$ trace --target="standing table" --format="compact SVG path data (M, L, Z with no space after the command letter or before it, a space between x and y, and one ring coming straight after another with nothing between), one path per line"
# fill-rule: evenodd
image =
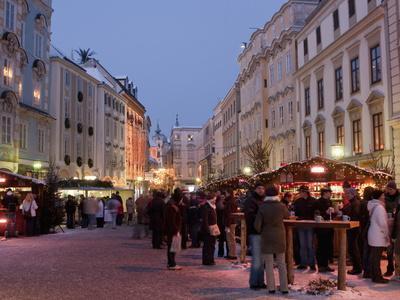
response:
M325 221L317 222L313 220L293 220L284 220L286 231L287 247L286 257L288 268L288 277L289 283L294 284L294 273L293 266L294 268L293 257L293 227L300 228L329 228L337 230L339 234L339 245L340 243L339 251L338 274L338 290L346 290L346 264L347 244L347 240L346 231L350 229L359 227L359 221Z
M247 234L245 217L244 213L233 213L232 215L236 218L234 219L239 219L241 223L241 229L240 240L241 248L240 261L241 263L245 263L246 262L247 246L247 242L246 244L247 238Z

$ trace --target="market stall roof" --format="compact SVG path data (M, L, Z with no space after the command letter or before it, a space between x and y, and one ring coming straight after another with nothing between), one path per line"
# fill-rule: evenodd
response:
M0 181L0 186L3 187L24 187L29 186L33 184L40 185L45 185L45 181L14 173L4 170L0 170L0 176L3 180Z
M254 182L258 180L267 183L276 183L283 184L299 182L341 182L345 181L356 182L364 182L373 181L378 184L383 184L392 179L392 175L378 171L369 170L350 164L320 157L314 157L314 158L289 164L271 172L265 172L254 175L250 181Z
M248 181L251 177L244 175L238 175L236 176L224 179L217 180L210 183L204 186L203 189L208 190L215 191L226 188L239 189L237 188L247 187L248 189Z
M109 190L114 188L113 184L109 181L93 180L88 180L73 179L69 180L63 180L58 183L60 189L70 189L93 190L97 189L101 190L105 190L105 189Z

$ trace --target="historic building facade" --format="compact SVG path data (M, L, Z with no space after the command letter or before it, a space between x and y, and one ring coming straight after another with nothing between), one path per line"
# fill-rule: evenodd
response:
M51 110L51 114L57 121L53 123L51 134L51 143L52 147L51 158L58 170L58 176L62 179L78 178L81 179L96 176L98 179L103 172L99 168L99 163L97 155L98 147L97 148L98 125L102 121L97 119L96 109L98 105L97 90L98 80L88 74L82 67L71 60L65 57L54 49L50 57L51 65L50 71L51 77L51 85L50 96L52 100Z
M10 171L28 175L44 170L48 167L50 146L49 129L53 120L48 112L50 106L48 93L49 83L48 73L49 69L50 30L52 10L50 0L44 1L6 0L0 2L0 21L1 39L0 56L2 71L0 76L1 126L0 167Z
M223 176L223 127L222 129L223 124L222 105L223 101L220 101L214 109L213 113L212 122L213 143L212 144L213 155L212 170L212 177L216 179L224 177Z
M240 160L239 157L240 149L238 141L239 141L239 128L240 96L240 92L238 86L234 85L228 92L221 104L222 116L222 129L223 151L223 163L224 177L228 178L233 176L240 172L239 168L239 164Z
M388 43L385 32L384 8L380 1L373 0L367 1L343 0L339 1L322 1L309 18L306 25L297 36L296 41L298 48L297 52L298 70L296 74L297 81L296 86L299 105L298 134L301 150L301 159L309 158L313 156L333 157L331 150L332 145L341 145L344 150L343 160L367 167L371 165L371 158L380 156L382 160L389 160L392 154L391 149L392 145L388 122L389 116L387 54Z

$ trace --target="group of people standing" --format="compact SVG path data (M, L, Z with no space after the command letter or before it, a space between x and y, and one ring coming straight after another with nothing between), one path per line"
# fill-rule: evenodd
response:
M218 256L223 257L224 253L227 259L236 259L236 245L235 236L236 222L232 214L237 210L236 200L233 196L232 191L227 190L222 192L212 193L199 192L195 193L185 193L177 187L170 197L163 191L154 191L153 196L146 207L146 214L149 218L150 229L152 230L152 245L154 249L161 249L165 241L167 246L168 269L172 270L176 270L180 269L175 260L176 252L175 245L178 239L180 245L179 249L186 249L189 239L191 240L190 248L198 248L202 246L202 265L215 265L214 255L217 239L219 244Z
M81 194L79 198L79 203L73 196L68 195L65 205L65 209L67 217L67 228L74 229L77 222L83 228L87 228L91 230L95 228L103 228L106 220L106 213L109 213L110 220L109 221L113 229L117 229L117 226L121 226L125 217L122 199L118 192L117 192L110 197L101 198L97 198L93 195L86 198ZM126 200L126 204L128 215L128 223L132 222L133 214L133 208L134 202L132 198ZM78 211L78 217L75 216Z

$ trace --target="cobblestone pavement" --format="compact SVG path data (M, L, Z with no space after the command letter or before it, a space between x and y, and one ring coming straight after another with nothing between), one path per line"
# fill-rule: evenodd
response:
M0 299L197 299L266 299L265 290L255 292L248 289L248 271L240 268L233 268L231 264L224 260L217 260L217 266L201 267L201 249L189 249L179 254L177 261L184 269L180 271L166 271L166 250L150 250L150 240L134 240L130 238L132 228L124 227L117 230L106 229L86 230L78 229L57 234L37 237L12 239L0 243ZM341 299L372 297L378 295L383 299L400 294L400 286L397 282L385 287L369 287L365 282L361 284L360 293L355 292L334 296ZM292 292L287 298L296 299L309 297ZM309 275L303 275L302 279L311 279Z

